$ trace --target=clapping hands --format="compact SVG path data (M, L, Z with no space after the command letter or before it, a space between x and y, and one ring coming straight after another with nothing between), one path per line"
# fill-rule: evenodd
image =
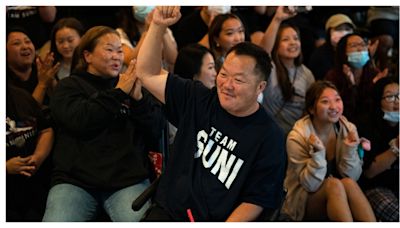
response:
M136 72L136 59L132 59L134 60L131 60L126 71L125 72L120 74L118 84L117 82L116 88L120 89L125 93L131 96L132 98L136 100L140 100L143 96L141 90L141 84L137 77Z
M39 57L36 58L37 72L39 84L43 85L47 88L52 82L55 78L56 73L59 71L61 65L58 61L57 63L53 65L54 61L54 53L50 52L51 53L47 53L44 59L42 59Z

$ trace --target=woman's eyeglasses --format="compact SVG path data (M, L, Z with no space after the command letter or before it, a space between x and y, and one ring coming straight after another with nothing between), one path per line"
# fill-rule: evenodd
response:
M399 93L391 95L388 95L381 98L386 100L384 101L390 102L394 102L395 100L399 100Z
M349 43L346 45L350 48L357 48L359 47L364 48L368 47L368 44L365 42L362 42L358 43Z

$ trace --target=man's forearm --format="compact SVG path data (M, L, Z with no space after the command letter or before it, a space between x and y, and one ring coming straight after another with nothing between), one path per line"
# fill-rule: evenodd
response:
M255 221L260 215L263 210L263 208L257 205L249 203L241 203L232 213L226 221L229 222L238 222Z
M160 74L161 68L162 46L162 42L164 33L166 29L164 26L155 24L156 23L151 23L150 27L143 42L138 54L137 65L137 72L139 79L147 76L156 75Z

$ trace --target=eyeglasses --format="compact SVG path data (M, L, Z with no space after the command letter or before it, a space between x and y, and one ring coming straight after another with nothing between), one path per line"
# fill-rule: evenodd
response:
M399 93L391 95L389 95L382 97L383 100L384 98L386 102L395 102L395 100L399 100Z
M368 44L364 42L359 42L361 43L348 43L347 47L348 46L350 48L356 48L358 47L365 48L369 45Z

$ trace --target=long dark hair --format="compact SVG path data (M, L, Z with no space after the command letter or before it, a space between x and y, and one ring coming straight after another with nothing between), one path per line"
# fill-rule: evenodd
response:
M222 47L218 45L217 44L216 40L219 36L222 30L222 27L225 21L229 19L235 19L239 21L242 25L244 29L245 41L249 41L249 36L244 24L240 17L235 14L231 13L226 13L228 14L220 14L215 17L210 26L208 34L209 48L214 55L215 59L216 68L217 72L218 72L222 65L220 58L223 53L222 52Z
M292 83L289 78L289 73L283 62L281 60L278 54L278 50L280 41L282 34L283 31L288 28L291 28L295 30L300 40L300 32L298 28L296 26L289 24L284 23L279 27L274 45L271 53L273 61L274 61L276 68L278 83L285 101L289 101L292 97L294 93L294 89ZM301 65L302 63L302 55L300 51L300 55L294 59L294 63L296 67Z
M199 44L195 43L196 44L190 44L184 47L179 51L174 67L174 74L176 74L184 78L193 79L195 75L197 75L200 73L202 64L203 64L203 57L208 53L209 53L214 57L213 53L210 50L203 46Z
M368 43L367 42L367 40L365 37L358 33L352 33L346 35L341 38L337 45L335 59L335 67L336 71L341 72L342 72L342 68L343 64L348 64L347 56L346 51L348 39L352 36L358 36L362 38L364 42ZM368 64L367 62L366 67Z
M76 31L80 37L82 37L85 31L83 26L81 22L75 18L71 17L67 18L63 18L58 21L54 26L51 32L51 36L50 41L51 42L50 51L54 53L54 64L55 64L61 60L62 58L61 54L58 52L56 44L56 34L60 29L64 28L68 28L72 29Z

